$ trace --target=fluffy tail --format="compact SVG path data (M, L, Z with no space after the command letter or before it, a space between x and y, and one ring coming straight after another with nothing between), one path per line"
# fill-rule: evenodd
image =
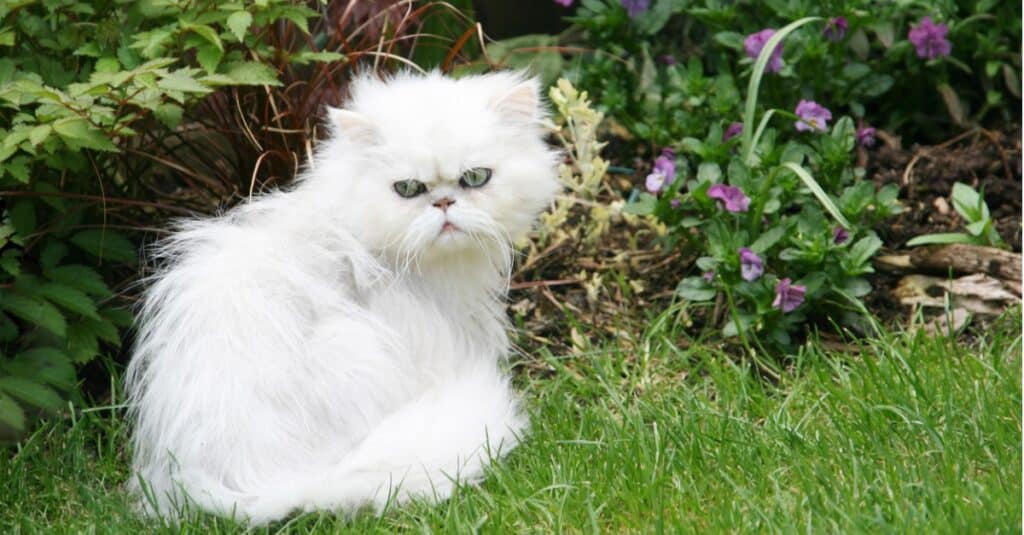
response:
M303 475L256 500L245 511L252 522L257 524L283 517L294 511L327 510L350 514L370 506L378 513L389 504L400 504L415 498L440 501L449 497L457 483L477 483L484 477L486 464L510 451L517 443L528 422L521 412L508 382L493 365L483 365L478 369L461 375L402 408L382 421L359 445L337 464L323 471Z

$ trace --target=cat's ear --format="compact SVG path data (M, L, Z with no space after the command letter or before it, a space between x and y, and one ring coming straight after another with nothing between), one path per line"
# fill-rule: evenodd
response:
M377 138L377 131L373 124L363 115L359 113L339 108L327 107L329 122L334 134L349 141L357 143L371 144L375 142Z
M510 89L498 95L493 104L494 108L498 110L506 119L516 122L527 123L534 123L540 119L541 113L539 91L539 82L534 78L530 78L516 85Z

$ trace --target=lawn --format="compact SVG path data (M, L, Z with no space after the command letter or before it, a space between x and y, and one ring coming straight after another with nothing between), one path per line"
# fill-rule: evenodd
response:
M533 429L522 445L490 474L483 487L462 490L442 506L415 505L346 522L327 514L301 516L268 528L266 532L481 532L500 533L600 532L1019 533L1021 528L1021 328L1019 309L970 345L952 339L900 334L834 354L806 345L777 382L760 377L741 359L695 344L684 350L666 342L673 334L658 326L649 330L645 352L627 355L610 349L569 357L539 353L529 373L517 373L533 417ZM46 423L18 448L0 459L0 533L150 532L161 526L134 518L121 488L127 475L126 424L120 411L98 407ZM201 515L182 526L186 532L236 532L242 527L226 520Z

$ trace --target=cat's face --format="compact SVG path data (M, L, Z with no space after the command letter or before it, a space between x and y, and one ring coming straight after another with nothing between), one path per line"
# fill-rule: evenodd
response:
M546 207L559 188L555 170L556 159L542 139L542 113L536 83L508 74L495 74L454 80L434 74L423 77L407 75L387 82L365 80L356 84L350 104L343 110L331 110L329 116L335 135L322 153L314 174L318 180L338 181L337 195L345 195L345 222L367 246L400 264L414 265L456 259L465 254L507 258L509 244L529 230L535 216Z

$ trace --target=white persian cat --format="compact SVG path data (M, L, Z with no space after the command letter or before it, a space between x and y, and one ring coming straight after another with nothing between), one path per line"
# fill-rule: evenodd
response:
M479 482L487 462L512 448L528 423L498 363L508 352L503 300L511 265L513 240L524 234L557 192L556 155L545 144L537 82L508 72L452 80L435 73L424 76L401 74L387 81L364 78L354 83L347 107L328 110L332 137L320 145L308 171L290 191L269 194L213 219L188 221L156 251L164 265L147 290L141 309L137 346L127 374L127 391L135 426L133 490L147 511L175 519L184 504L258 524L280 519L294 511L327 510L350 513L366 505L380 510L390 499L400 503L416 496L447 499L456 482Z

